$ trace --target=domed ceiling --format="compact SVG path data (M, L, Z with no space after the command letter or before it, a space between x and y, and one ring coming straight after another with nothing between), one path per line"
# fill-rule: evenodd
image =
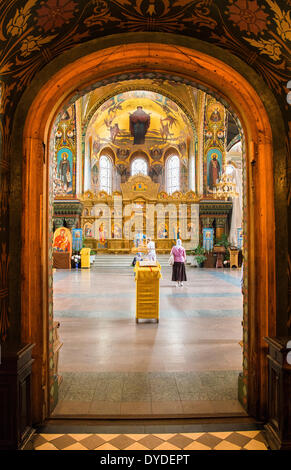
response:
M193 130L190 122L184 111L172 100L166 96L152 91L142 90L134 90L120 93L112 97L103 103L96 111L91 119L87 131L87 136L91 135L95 141L97 139L100 145L109 144L117 147L128 146L143 145L149 148L157 147L162 148L172 144L177 146L188 141L193 135ZM134 135L133 127L136 120L145 121L146 125L144 140L138 140Z

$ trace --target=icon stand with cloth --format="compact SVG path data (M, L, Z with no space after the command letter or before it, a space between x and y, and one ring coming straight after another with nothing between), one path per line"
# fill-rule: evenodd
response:
M159 323L159 281L162 276L161 273L161 268L160 264L153 266L140 266L138 261L134 269L135 273L136 289L136 322L137 324L139 319L154 319Z

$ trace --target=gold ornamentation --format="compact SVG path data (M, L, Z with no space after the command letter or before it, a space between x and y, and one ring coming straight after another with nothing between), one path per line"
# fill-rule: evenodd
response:
M110 20L114 22L118 20L118 18L113 17L110 12L109 6L107 4L104 0L100 0L95 2L95 6L93 10L93 15L92 15L84 20L84 24L89 28L93 26L98 26L100 30L104 29L104 25L110 21Z
M258 49L260 54L265 54L275 61L279 61L281 58L281 50L280 46L277 41L273 39L263 40L265 39L256 40L248 38L243 38L250 43L250 44Z
M132 191L139 192L143 192L147 190L147 185L142 182L138 183L135 183L132 188L134 190Z
M25 5L24 7L17 10L15 15L10 20L7 24L7 28L6 29L8 34L11 34L11 36L21 36L25 30L26 30L28 21L30 14L30 9L33 7L37 0L29 0Z
M39 51L40 50L42 45L49 43L56 36L49 36L43 37L39 36L35 37L31 35L28 36L28 37L23 40L20 50L21 50L21 56L26 57L35 51Z
M283 40L284 41L290 41L291 39L291 22L290 11L286 12L281 10L277 3L271 0L267 0L267 2L275 14L274 21L276 22L277 26L277 31L279 35Z
M130 177L126 183L121 183L122 196L124 200L129 200L133 201L137 196L137 191L133 188L137 188L140 184L145 188L142 195L144 199L152 200L157 199L160 183L154 183L149 176L141 175L136 175Z
M275 39L261 39L257 40L244 37L245 40L258 49L260 54L265 54L269 57L274 61L277 62L281 59L282 51L281 46L289 52L287 44L291 39L291 22L290 11L286 12L281 10L277 3L272 0L267 0L267 2L275 14L274 19L277 26L277 31L278 35L274 32L270 32Z
M229 198L239 197L237 196L239 195L236 190L236 185L232 177L226 173L223 173L221 179L215 186L214 191L214 197L219 199L222 198L226 200Z

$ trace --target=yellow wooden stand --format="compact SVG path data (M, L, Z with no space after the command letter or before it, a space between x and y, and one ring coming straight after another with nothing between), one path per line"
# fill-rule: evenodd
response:
M161 267L158 263L156 267L140 267L138 261L134 269L135 273L136 289L136 322L137 324L139 319L156 319L157 323L159 322L159 281L161 277Z
M238 268L238 258L239 250L237 249L229 249L230 253L230 268L234 267Z
M90 253L91 249L89 248L82 248L80 252L81 258L81 268L90 268Z

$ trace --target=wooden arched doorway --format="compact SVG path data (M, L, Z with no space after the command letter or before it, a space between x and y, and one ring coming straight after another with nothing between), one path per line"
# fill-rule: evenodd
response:
M182 39L169 34L163 44L160 39L151 40L142 33L140 40L135 36L123 35L107 41L96 42L94 47L79 46L43 72L27 91L18 108L14 138L15 146L21 155L25 155L23 167L22 257L21 261L22 277L21 287L22 303L22 338L24 342L35 343L34 353L35 361L33 371L33 417L35 422L39 422L50 415L50 379L49 374L51 357L49 332L52 315L48 292L51 288L48 272L48 219L49 215L48 166L48 143L51 127L55 117L62 105L81 90L99 81L128 74L134 76L146 70L160 73L165 77L177 76L189 81L189 84L198 83L218 94L230 104L241 120L246 140L247 202L248 233L246 242L248 255L248 317L244 319L244 368L247 375L247 407L250 414L257 417L265 417L267 372L265 336L272 336L276 334L275 237L275 219L273 173L274 142L270 117L254 86L243 77L244 69L241 73L226 63L231 63L231 55L226 62L218 58L221 53L213 49L212 56L203 52L203 44L193 40L192 49L188 40L186 47ZM241 66L236 59L235 65L238 70ZM274 105L271 95L270 109ZM257 77L252 77L255 85ZM23 125L23 116L27 117ZM22 139L17 138L21 132Z

